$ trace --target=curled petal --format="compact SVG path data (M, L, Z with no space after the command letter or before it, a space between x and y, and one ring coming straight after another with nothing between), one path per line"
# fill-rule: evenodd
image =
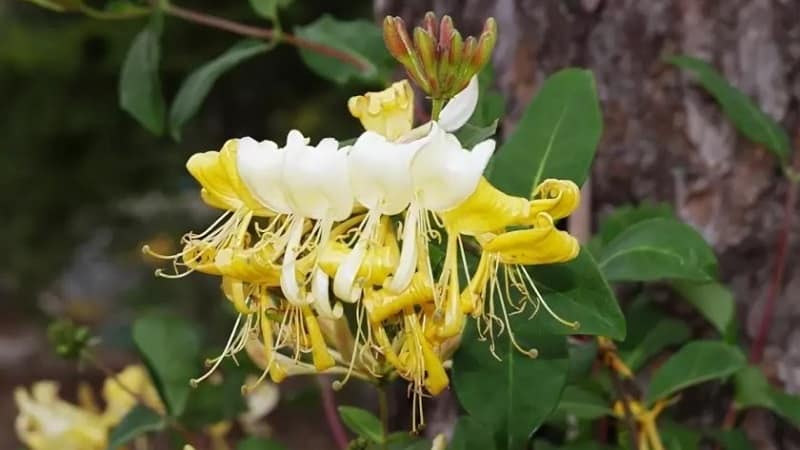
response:
M530 203L530 215L533 219L540 212L546 212L555 220L566 217L572 213L578 206L580 202L580 188L573 182L569 180L547 179L537 186L533 193L534 198Z
M508 226L527 224L531 208L530 203L527 199L508 195L497 189L482 176L477 188L466 200L455 207L442 213L443 219L448 228L460 234L471 235L478 235L486 233L502 231Z
M534 227L529 229L512 231L495 236L482 243L483 251L498 255L501 263L528 265L545 264L565 262L575 258L580 251L580 246L576 238L564 231L559 230L554 227L553 220L547 213L539 213L535 221Z
M452 98L444 107L441 112L438 121L440 127L446 131L450 132L458 130L467 122L474 112L478 103L479 93L478 75L473 75L466 87Z
M409 131L412 127L413 120L414 94L410 84L406 79L393 84L385 90L376 92L368 92L363 95L351 97L348 102L348 109L353 116L359 119L366 130L375 132L393 141Z

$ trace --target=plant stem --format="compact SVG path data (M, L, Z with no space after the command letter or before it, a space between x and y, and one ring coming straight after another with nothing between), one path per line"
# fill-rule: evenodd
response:
M377 386L378 394L378 402L379 412L382 428L382 442L381 449L386 450L388 447L387 439L389 432L389 415L388 392L387 394L388 386L383 384Z
M340 450L344 450L348 447L349 443L346 432L340 419L337 409L333 391L329 378L321 375L316 377L321 391L323 409L326 421L334 441L336 445Z
M613 369L609 369L612 385L615 391L616 396L622 404L624 413L624 422L626 426L629 437L629 445L632 450L639 450L639 447L637 437L637 426L628 402L629 398L625 391L619 376Z
M444 105L444 100L442 99L438 99L434 98L433 100L432 98L432 103L431 120L435 121L439 119L439 116Z
M787 178L788 186L784 204L782 228L776 243L776 249L772 267L772 276L768 290L762 315L757 334L750 350L749 357L750 362L756 364L761 362L769 331L774 315L776 303L782 287L790 241L790 233L795 213L795 206L797 202L798 188L798 182ZM800 165L800 153L795 153L794 167Z
M368 68L366 63L350 54L336 48L287 33L274 30L245 24L171 4L162 5L163 12L172 16L194 23L226 31L240 35L265 40L279 40L288 44L326 56L337 59L358 69L363 71Z

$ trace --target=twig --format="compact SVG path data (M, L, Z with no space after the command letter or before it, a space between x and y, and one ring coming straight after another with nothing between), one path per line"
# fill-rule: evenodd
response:
M794 207L797 201L798 189L798 183L787 179L788 187L784 203L782 228L776 243L776 251L772 266L773 273L765 301L764 309L756 336L750 351L749 358L750 362L756 364L762 360L768 334L774 315L776 303L782 287L790 241L790 233L795 213ZM800 153L795 152L794 167L800 166ZM797 140L800 141L800 135Z
M344 450L348 447L349 443L346 432L339 418L335 400L333 390L327 377L323 376L316 376L321 391L323 411L330 431L336 445L340 450Z
M381 385L375 386L378 391L378 400L379 412L382 428L381 432L383 440L381 448L384 450L388 449L388 444L387 440L389 429L389 412L388 395L387 393L388 385Z
M637 438L637 425L629 406L628 402L629 398L617 373L613 369L609 369L610 376L615 393L619 400L622 404L624 413L624 422L628 431L630 448L633 450L639 450Z
M309 40L284 32L276 32L276 30L253 26L245 24L171 4L162 5L163 13L191 22L249 37L266 40L279 40L294 46L336 59L353 66L362 71L368 70L368 66L365 62L337 48Z

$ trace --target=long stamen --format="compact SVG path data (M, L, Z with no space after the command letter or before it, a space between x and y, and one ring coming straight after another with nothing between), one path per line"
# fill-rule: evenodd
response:
M535 284L530 276L526 270L522 269L523 274L536 294L538 300L545 308L551 316L564 325L570 327L574 329L578 329L580 327L580 323L576 321L571 322L563 319L551 309L538 290Z
M224 349L220 356L216 358L213 365L205 374L198 378L194 378L190 380L190 384L194 387L198 387L199 383L207 378L217 369L221 362L228 353L235 336L236 336L242 316L240 313L237 317L235 324Z

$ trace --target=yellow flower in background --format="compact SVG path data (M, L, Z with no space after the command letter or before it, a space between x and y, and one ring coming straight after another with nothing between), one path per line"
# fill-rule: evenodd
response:
M372 131L388 138L394 140L409 132L412 128L414 105L414 94L410 83L406 80L393 83L388 89L377 92L368 92L359 96L351 97L348 102L348 109L353 116L359 119L366 130Z
M117 425L128 412L142 399L146 406L160 412L164 412L165 408L145 368L139 365L131 365L122 370L113 378L106 378L102 390L103 397L105 401L106 408L102 415L103 421L109 427Z
M15 422L15 429L20 440L31 450L105 450L107 443L107 428L101 416L64 401L58 396L58 384L51 381L38 381L29 390L20 387L15 390L14 397L19 413Z

